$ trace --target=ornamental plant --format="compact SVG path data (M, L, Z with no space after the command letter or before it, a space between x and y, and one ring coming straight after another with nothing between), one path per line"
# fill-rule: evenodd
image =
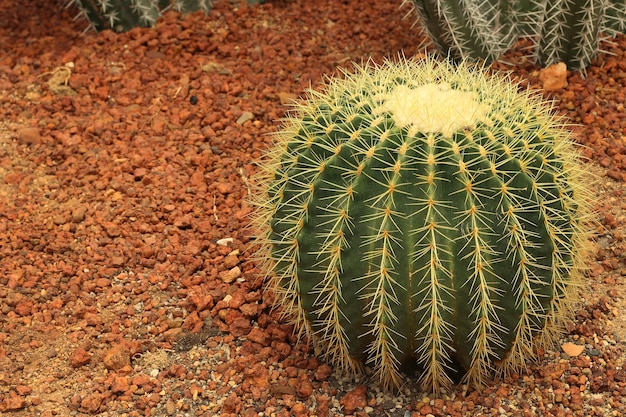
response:
M583 70L599 51L600 41L603 36L611 37L624 32L626 25L626 0L421 0L404 0L412 4L417 13L419 21L438 50L445 56L475 60L479 59L494 61L521 36L528 36L535 41L535 61L544 66L564 61L570 69Z
M528 91L519 92L516 84L478 68L427 59L360 65L352 73L328 81L320 91L309 91L306 100L294 105L261 165L252 199L261 266L277 304L292 321L300 336L311 338L318 353L340 370L356 375L368 368L386 389L400 386L402 372L416 372L423 387L436 393L461 380L479 387L495 373L504 374L522 368L538 347L554 343L571 312L586 253L589 206L585 184L590 178L563 122L551 113L550 106Z
M89 21L90 27L97 31L112 29L118 32L123 32L136 27L151 27L155 25L162 12L171 9L185 13L201 10L207 13L212 6L211 0L67 0L67 6L76 6L80 11L79 17L83 16Z

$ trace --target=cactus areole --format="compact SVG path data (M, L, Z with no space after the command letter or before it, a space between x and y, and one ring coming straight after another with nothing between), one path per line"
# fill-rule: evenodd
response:
M568 132L546 104L530 92L519 92L517 85L480 69L427 59L416 61L400 59L397 63L367 64L326 83L321 92L310 91L306 101L296 104L261 165L254 200L261 262L279 306L293 321L296 329L312 338L319 354L339 369L356 374L370 368L386 389L400 386L403 372L416 372L423 387L436 393L461 380L479 387L494 374L504 374L524 366L537 347L554 342L570 312L586 249L587 234L583 226L590 206L582 183L589 180Z

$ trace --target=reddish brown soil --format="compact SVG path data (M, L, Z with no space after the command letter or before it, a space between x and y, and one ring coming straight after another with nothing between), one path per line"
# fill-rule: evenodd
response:
M480 393L463 386L437 400L420 393L411 379L399 394L385 394L367 380L344 380L291 337L291 329L276 319L249 255L246 225L248 178L291 99L349 62L419 53L421 38L396 1L372 0L271 1L252 7L234 1L220 0L209 16L168 14L154 29L138 29L119 35L110 32L81 34L86 24L72 21L74 11L64 9L61 1L35 0L19 3L0 0L0 412L4 416L322 416L351 414L375 416L617 416L626 415L625 325L623 303L625 267L624 174L626 170L626 42L622 36L588 70L587 79L570 72L568 87L551 94L561 112L578 125L575 132L598 176L598 237L587 288L581 289L581 302L574 325L562 340L583 346L582 352L546 351L542 360L525 373L495 382ZM509 70L526 85L538 87L538 69L514 50L498 68Z

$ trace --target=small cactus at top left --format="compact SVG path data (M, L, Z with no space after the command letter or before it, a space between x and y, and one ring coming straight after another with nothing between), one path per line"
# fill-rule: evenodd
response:
M212 6L212 0L67 0L68 7L74 5L80 10L79 16L86 17L90 24L90 27L97 31L111 29L117 32L123 32L136 27L153 27L162 12L171 9L185 13L201 10L207 13Z

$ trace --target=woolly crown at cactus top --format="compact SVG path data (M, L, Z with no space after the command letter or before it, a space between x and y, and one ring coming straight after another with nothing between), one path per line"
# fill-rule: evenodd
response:
M318 353L343 372L357 374L369 369L385 388L399 387L407 376L417 375L424 389L439 392L462 380L478 387L494 375L521 369L539 346L551 345L570 316L587 251L589 206L585 185L589 179L565 124L552 114L550 106L506 78L488 75L484 69L428 59L367 64L330 81L295 106L262 163L253 200L260 262L279 306L292 321L299 334L313 339Z

